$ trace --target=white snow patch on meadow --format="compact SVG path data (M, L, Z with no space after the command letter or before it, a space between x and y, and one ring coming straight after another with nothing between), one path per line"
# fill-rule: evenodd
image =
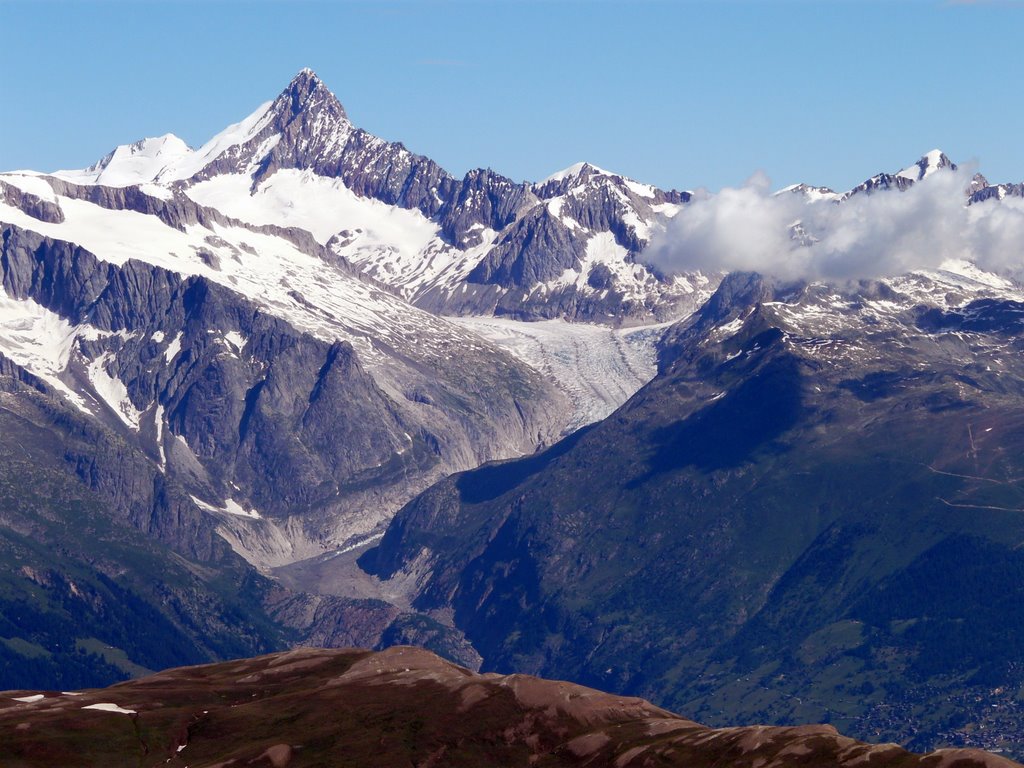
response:
M104 702L83 706L82 710L93 710L116 713L123 714L137 714L136 710L126 709L114 703Z

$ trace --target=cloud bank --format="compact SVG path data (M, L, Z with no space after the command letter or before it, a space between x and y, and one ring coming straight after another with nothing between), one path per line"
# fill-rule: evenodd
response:
M962 170L936 172L903 193L894 190L856 195L839 204L825 200L809 202L801 195L785 192L774 196L764 175L755 175L743 187L726 189L691 203L654 236L641 259L670 274L691 271L755 271L782 279L837 280L881 278L920 269L938 268L947 259L968 259L987 271L1024 277L1024 199L1010 198L967 206L965 191L974 173Z

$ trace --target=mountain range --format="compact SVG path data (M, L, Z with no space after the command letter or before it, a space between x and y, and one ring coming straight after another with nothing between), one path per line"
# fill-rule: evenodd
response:
M652 229L677 213L690 196L688 192L663 191L582 162L537 183L516 182L490 170L473 170L458 180L432 161L354 127L338 100L310 69L300 72L279 96L193 151L172 134L119 147L89 169L53 174L76 184L139 188L143 194L173 198L176 194L250 224L302 227L329 253L389 286L419 308L446 315L496 314L529 319L558 317L620 323L672 318L704 296L702 278L658 276L636 260Z
M582 162L539 182L516 182L488 169L454 177L431 160L355 127L337 98L306 69L275 98L195 150L171 134L124 145L84 170L0 173L0 679L8 688L85 687L174 666L268 652L303 643L331 647L421 644L470 667L553 676L655 701L711 724L833 722L859 739L890 739L917 749L962 745L1014 751L1024 739L1021 674L1019 439L1024 371L1019 364L1024 296L1017 282L960 259L892 278L835 284L683 270L669 274L645 260L645 248L703 196L653 187ZM845 194L803 184L785 188L815 205L905 193L956 165L937 149L900 172L875 175ZM974 177L963 205L1013 206L1022 188ZM145 643L139 627L165 640Z
M848 733L912 744L970 744L1009 749L1020 743L1020 618L1018 611L1021 527L1019 418L1024 379L1019 363L1022 295L950 272L858 286L841 293L826 285L774 286L756 275L731 274L704 308L666 334L657 376L610 417L527 459L484 467L440 482L400 511L380 543L360 561L381 578L414 583L412 606L449 615L482 657L484 668L556 676L657 701L718 726L747 722L833 722Z

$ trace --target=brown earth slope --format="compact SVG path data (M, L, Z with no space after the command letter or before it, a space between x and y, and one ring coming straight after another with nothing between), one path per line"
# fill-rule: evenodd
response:
M29 766L179 766L204 767L395 766L651 766L724 767L829 766L964 768L1012 768L1016 763L976 750L944 750L924 756L911 754L894 745L869 745L841 736L831 726L707 728L636 698L614 696L572 684L520 675L475 674L418 648L397 647L381 652L303 649L238 661L176 669L106 688L77 693L14 691L0 693L0 764L6 768Z

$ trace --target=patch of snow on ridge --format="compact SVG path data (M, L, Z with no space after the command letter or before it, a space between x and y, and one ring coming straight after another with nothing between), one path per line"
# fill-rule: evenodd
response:
M155 436L155 440L159 456L160 464L161 468L166 468L166 455L163 440L164 414L164 406L158 404L155 410L154 416Z
M260 519L261 515L254 509L245 510L239 503L230 498L229 498L225 500L225 510L229 513L234 515L256 519Z
M145 183L137 185L143 193L162 200L168 201L173 199L174 195L172 191L167 187L152 183Z
M711 340L717 343L736 334L742 328L745 318L737 317L732 320L715 328L711 335Z
M234 348L237 353L241 352L248 340L239 332L235 331L231 331L226 333L224 337L227 342Z
M137 714L136 710L126 709L114 703L105 702L88 705L82 707L83 710L92 710L124 714Z
M648 198L655 198L655 190L653 186L648 184L645 184L628 179L624 179L624 184L635 194L641 197Z
M971 262L961 259L944 261L940 266L940 270L965 277L975 282L1003 290L1014 290L1015 286L1011 280L996 274L982 270Z
M88 367L88 376L96 393L116 414L131 430L138 431L140 427L141 412L133 404L123 382L108 373L107 367L113 357L112 353L106 353L92 361Z
M175 163L169 166L156 177L154 181L165 182L188 179L200 171L233 146L244 144L261 132L275 115L271 109L274 102L269 101L262 104L253 112L243 120L228 127L213 137L200 148L182 157Z
M651 206L651 210L655 213L670 219L676 216L685 207L683 204L667 203L656 204Z
M280 142L281 134L275 133L263 141L253 152L245 173L250 175L256 172L264 159Z
M47 202L56 203L57 198L52 188L42 175L31 172L23 173L5 173L0 176L1 180L19 189L23 192L34 195Z
M194 495L189 496L197 506L208 512L227 514L253 519L261 519L261 516L257 510L253 509L247 510L231 498L225 499L223 507L218 507L202 500Z
M19 365L40 376L52 376L63 372L67 367L78 329L62 317L30 299L19 300L10 298L0 285L0 351Z
M625 299L642 297L643 291L644 268L627 260L628 250L617 243L614 234L607 232L600 232L587 239L585 256L579 270L567 269L557 278L548 284L548 288L554 289L572 285L583 291L595 291L588 284L589 277L595 267L602 264L617 279L616 289L622 291Z
M537 183L539 187L549 182L563 180L567 178L577 178L586 167L601 175L615 175L588 162L578 162L549 176Z
M183 332L179 332L168 345L164 352L164 358L167 363L171 363L181 351ZM161 341L163 337L161 333Z

